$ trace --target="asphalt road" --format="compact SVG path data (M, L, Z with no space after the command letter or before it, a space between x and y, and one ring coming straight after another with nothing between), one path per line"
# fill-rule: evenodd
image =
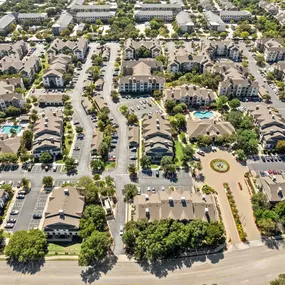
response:
M106 69L104 80L104 85L103 89L102 94L107 103L113 118L119 124L118 133L119 140L116 148L117 150L117 163L116 168L110 171L104 171L104 176L108 175L112 176L115 180L116 184L116 190L117 202L115 210L115 220L110 220L109 224L114 241L114 248L113 250L115 254L123 254L123 244L120 234L119 236L120 226L125 224L125 207L124 198L121 191L125 184L129 183L129 175L127 174L128 160L128 145L127 128L126 121L124 117L117 108L120 107L111 100L110 94L112 89L113 79L113 71L115 60L117 56L117 52L119 48L119 44L115 43L109 43L110 51L110 58L105 69Z
M128 260L123 257L113 261L102 267L96 266L89 268L83 268L78 266L77 261L49 261L44 264L43 267L25 268L18 269L13 271L13 267L9 267L4 260L0 262L0 285L39 285L64 285L93 284L182 284L200 285L204 284L235 285L247 284L254 285L266 285L280 273L284 273L285 255L285 251L283 247L280 249L270 249L266 246L262 246L240 251L228 252L199 257L178 259L156 264L151 267L147 265L140 265L134 262Z

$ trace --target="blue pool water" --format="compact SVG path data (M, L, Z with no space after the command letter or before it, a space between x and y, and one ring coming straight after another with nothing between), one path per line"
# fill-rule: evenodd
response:
M210 119L214 117L214 115L212 111L198 111L194 112L194 114L195 118L202 119Z
M18 133L21 131L22 127L20 126L12 126L6 125L2 127L1 132L1 133L10 134L11 134L10 130L13 129Z

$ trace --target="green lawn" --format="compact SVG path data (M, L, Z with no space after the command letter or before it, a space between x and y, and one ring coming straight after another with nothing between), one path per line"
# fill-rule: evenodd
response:
M64 129L64 144L69 154L71 146L74 138L74 133L72 132L71 134L67 132L70 130L73 130L70 122L68 121L67 120L66 125ZM71 138L69 139L68 137L70 134Z
M177 166L181 166L182 162L180 161L182 161L183 153L183 148L181 143L177 140L175 140L175 156L177 160Z
M105 168L107 170L108 170L112 169L116 167L116 162L107 162Z
M71 244L72 243L63 244L65 243L61 244L49 243L48 246L48 254L46 255L67 255L65 254L72 255L78 255L80 251L81 245L81 243L77 243Z

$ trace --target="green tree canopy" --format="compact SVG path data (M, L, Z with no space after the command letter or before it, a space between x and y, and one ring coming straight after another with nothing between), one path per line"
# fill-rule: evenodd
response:
M43 259L47 251L47 242L45 233L39 230L34 230L26 231L18 231L14 233L11 237L9 242L5 249L5 254L12 260L23 263L31 262Z
M48 163L52 161L52 155L48 152L43 152L40 154L39 161L42 163Z
M134 184L126 184L122 190L122 192L125 197L126 201L132 201L135 196L137 195L138 191L138 189L136 185Z

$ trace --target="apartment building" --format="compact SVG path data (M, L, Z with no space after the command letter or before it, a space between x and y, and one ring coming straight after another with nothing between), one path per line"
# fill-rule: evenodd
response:
M234 61L240 61L241 59L241 55L238 46L231 41L210 41L209 44L204 47L203 43L201 43L201 49L206 51L209 55L211 59L211 60L215 60L220 57L223 57L228 58Z
M260 7L266 11L268 13L272 15L277 15L279 11L279 9L277 5L274 5L274 4L264 0L258 3L259 7Z
M173 17L175 17L178 13L182 11L182 6L179 4L151 4L146 3L142 4L136 4L135 6L135 10L146 11L162 11L166 12L171 11L173 12Z
M274 149L276 145L279 140L285 140L285 121L280 114L273 111L266 103L261 103L257 105L248 108L248 113L253 117L255 125L259 128L260 132L260 141L265 149L269 150Z
M176 73L180 72L185 73L191 71L195 69L197 72L202 73L204 69L204 67L208 65L212 65L211 60L207 53L201 53L197 55L188 54L190 53L185 49L181 47L174 51L174 53L169 56L169 62L167 67L167 71L170 73L171 72Z
M271 38L273 39L258 39L256 42L256 48L261 52L264 54L265 61L270 62L275 62L283 60L285 60L285 48L283 45L283 39L275 38Z
M207 11L203 13L207 23L208 28L212 30L220 32L224 32L226 29L226 25L219 15L216 14L211 11Z
M190 117L187 121L187 133L190 140L191 141L195 141L201 136L208 136L212 137L213 141L215 141L216 136L229 135L236 133L234 128L229 122L225 121L219 121L215 119L194 120Z
M203 11L215 11L218 9L212 4L214 3L210 0L199 0L199 4L203 7Z
M6 56L9 56L18 58L21 60L26 55L28 51L27 45L23 40L12 43L4 43L0 44L0 59L1 59Z
M48 205L44 217L44 222L43 227L49 241L64 242L71 242L74 237L78 236L79 227L80 223L80 219L83 213L85 203L84 200L84 196L81 196L76 188L71 186L67 186L63 188L54 189L51 194L48 201Z
M209 89L193 85L189 85L185 84L181 86L172 87L172 86L164 91L164 99L165 101L169 100L173 100L177 103L184 103L189 107L207 106L208 105L216 100L216 93L211 89Z
M238 98L243 97L247 97L258 96L259 86L258 81L254 80L253 82L248 76L249 74L247 69L237 65L233 63L228 63L224 62L226 63L221 63L217 64L213 67L213 71L222 75L223 77L223 81L219 83L218 90L218 95L225 95L231 97L236 97Z
M194 24L188 12L184 11L182 11L177 14L175 19L177 24L181 31L186 33L190 33L192 32L194 28Z
M0 35L4 36L11 32L12 30L13 25L17 24L16 23L16 19L12 14L8 14L3 16L0 18Z
M52 60L50 64L50 67L44 71L43 78L43 83L45 88L62 88L66 85L65 84L63 76L67 69L67 66L72 60L71 56L60 54L55 56Z
M30 21L33 26L36 23L41 23L46 19L48 19L47 13L16 13L18 14L14 14L18 23L22 24L28 21Z
M274 73L277 79L280 80L284 80L285 78L285 61L280 61L276 63L275 63L273 67Z
M155 90L163 90L165 85L165 81L164 77L159 76L151 74L155 71L162 71L162 63L154 60L148 59L143 60L133 61L122 61L122 72L123 76L119 80L120 92L125 93L135 93L142 92L140 93L152 92Z
M147 219L151 222L157 220L161 220L170 219L185 222L198 219L209 222L218 221L217 212L213 196L199 193L193 193L190 191L183 191L179 189L175 189L173 190L169 188L164 191L159 191L155 193L150 193L143 195L137 195L134 199L135 211L134 220L137 221L141 219Z
M57 112L49 110L41 114L41 115L36 122L34 128L34 134L33 149L32 151L35 158L38 158L42 152L48 152L55 156L61 154L62 148L62 140L64 131L63 128L63 115L61 112Z
M111 11L116 12L117 8L117 4L115 3L109 3L111 4L97 5L81 5L77 4L70 7L70 12L74 14L78 12L109 12Z
M110 11L108 12L98 12L94 11L92 12L78 12L76 15L76 19L78 23L85 22L94 23L97 21L95 20L100 20L103 22L107 22L115 16L115 12Z
M83 38L80 38L76 41L64 41L60 39L55 39L52 43L50 47L47 51L48 59L49 62L53 60L56 55L61 54L72 54L76 56L79 60L83 61L85 60L88 49L88 47L89 41L82 37Z
M91 145L91 155L98 155L98 150L100 146L103 141L103 132L100 131L99 128L95 128L95 131L94 129Z
M258 187L265 195L268 201L273 205L284 200L285 194L285 175L283 174L277 174L275 175L269 175L264 177L260 176L256 183Z
M146 41L136 41L132 39L127 39L125 44L124 53L124 59L127 60L143 58L144 57L155 58L161 54L161 48L160 44L158 40Z
M225 22L236 21L234 22L244 21L246 20L251 21L252 17L252 14L248 11L245 10L241 11L236 10L234 11L220 11L220 18Z
M136 22L144 22L149 21L153 19L159 19L163 20L167 22L170 22L174 20L174 16L173 11L169 11L151 10L140 10L134 12Z
M25 99L23 94L20 94L16 92L16 88L23 88L24 90L24 85L22 79L23 78L18 77L16 78L9 78L0 80L0 110L4 113L9 106L13 106L17 108L19 108L23 107L25 103Z
M55 36L59 36L61 32L69 27L69 25L73 23L73 16L67 12L65 10L60 16L59 18L52 27L53 35Z
M163 115L155 113L150 116L146 116L143 120L142 125L142 134L144 145L145 155L149 157L154 164L160 164L161 158L167 156L172 157L174 156L173 145L174 147L171 131L171 126L169 121L167 117Z
M21 144L21 137L17 136L12 137L8 137L10 136L5 134L3 136L3 133L0 137L0 154L4 154L11 153L18 155L18 152L20 148Z

